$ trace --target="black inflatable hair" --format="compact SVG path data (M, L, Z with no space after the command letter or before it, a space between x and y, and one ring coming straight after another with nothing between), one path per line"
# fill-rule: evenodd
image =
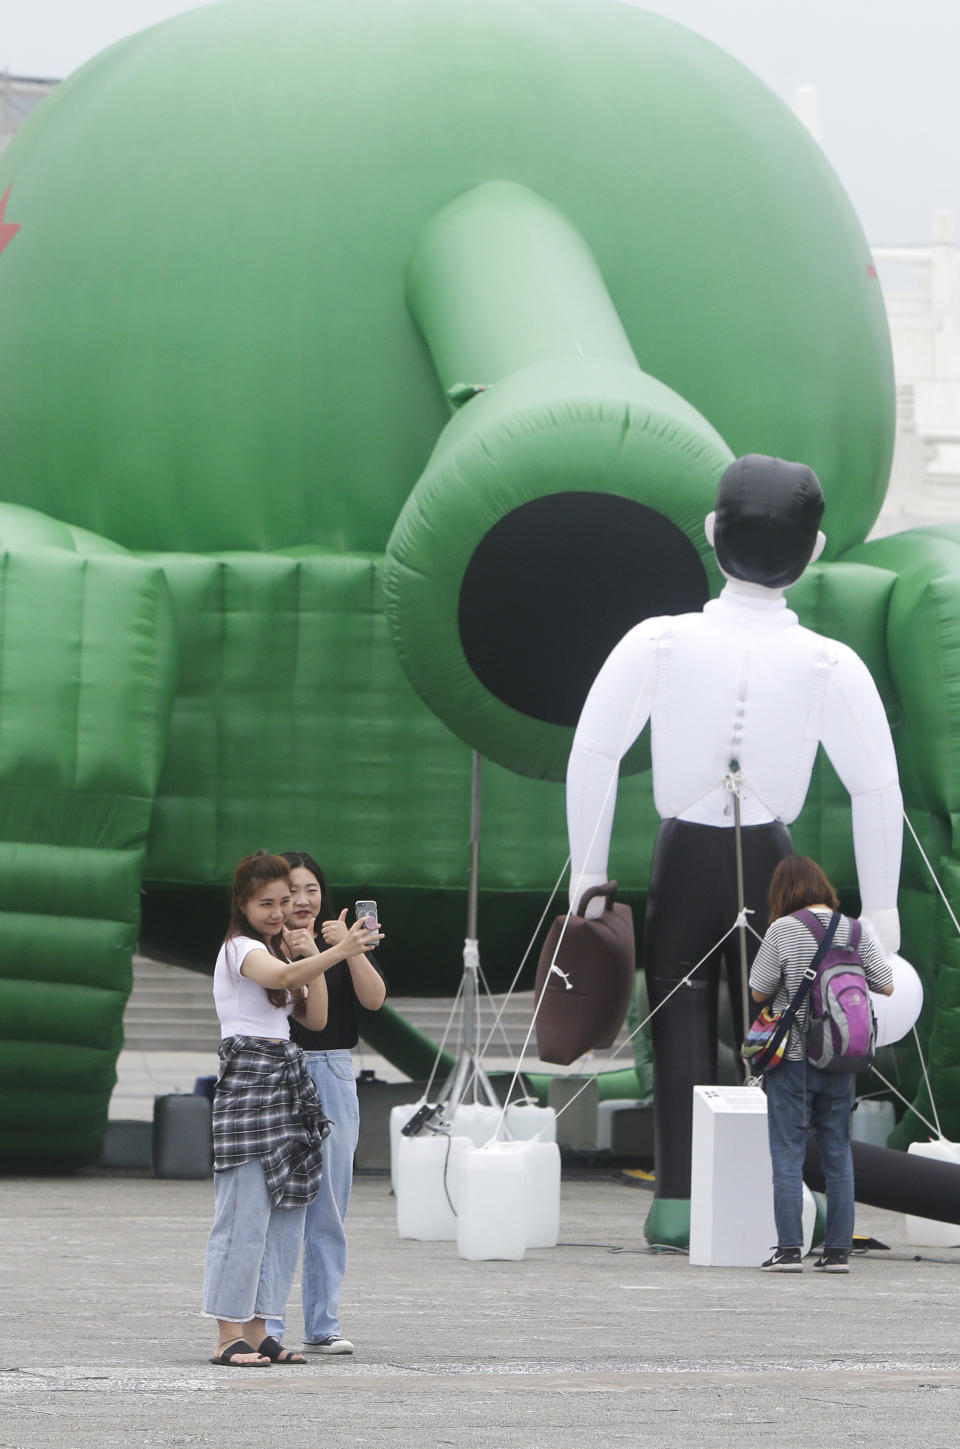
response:
M818 477L809 466L753 453L736 459L722 476L717 493L714 545L720 566L729 577L774 588L784 588L799 578L812 557L824 508L824 497Z

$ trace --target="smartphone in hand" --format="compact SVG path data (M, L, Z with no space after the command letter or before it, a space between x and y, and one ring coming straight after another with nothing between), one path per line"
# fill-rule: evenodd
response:
M368 930L379 930L379 923L377 903L375 900L357 900L355 904L356 921L362 921Z

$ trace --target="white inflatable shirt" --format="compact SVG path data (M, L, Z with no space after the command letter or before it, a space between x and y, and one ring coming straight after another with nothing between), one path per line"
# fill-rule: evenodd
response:
M729 582L718 599L707 604L702 613L649 619L632 629L611 652L589 692L576 731L567 774L567 804L571 859L571 902L575 907L583 890L605 880L620 761L650 719L654 797L658 815L711 826L733 826L730 765L736 760L742 773L741 818L744 825L796 820L805 800L818 747L822 744L852 801L855 854L863 907L888 953L900 945L896 904L902 841L902 806L895 753L882 703L869 671L850 647L802 627L779 593Z

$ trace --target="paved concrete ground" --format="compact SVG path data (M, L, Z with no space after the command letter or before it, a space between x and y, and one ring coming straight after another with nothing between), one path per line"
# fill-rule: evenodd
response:
M0 1311L0 1449L212 1445L256 1449L317 1444L325 1449L395 1449L411 1443L467 1449L571 1449L575 1446L820 1446L924 1444L924 1449L954 1449L960 1403L960 1252L907 1247L900 1217L876 1210L860 1209L857 1231L874 1233L893 1249L857 1260L849 1277L762 1275L759 1271L691 1268L683 1255L646 1252L640 1232L650 1196L608 1172L563 1181L562 1247L530 1252L522 1263L465 1263L451 1243L398 1242L386 1178L358 1177L351 1220L352 1262L344 1302L344 1327L359 1345L356 1357L244 1372L211 1366L211 1326L196 1314L205 1239L211 1215L211 1183L156 1181L145 1175L99 1172L68 1179L0 1179L4 1272Z

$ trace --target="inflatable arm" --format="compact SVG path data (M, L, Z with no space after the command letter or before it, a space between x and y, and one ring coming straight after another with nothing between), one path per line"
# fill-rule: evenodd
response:
M615 811L620 761L649 720L654 693L657 621L649 619L635 628L613 649L590 689L574 738L567 774L567 818L571 858L570 905L575 911L585 890L606 881L610 839ZM603 901L589 903L587 916L599 915Z
M141 881L153 800L166 748L176 671L171 602L161 570L114 545L24 508L0 504L0 613L4 645L0 664L4 723L0 736L0 893L3 903L0 943L0 1161L7 1170L78 1166L92 1159L100 1146L122 1038L122 1017L131 982L131 957L139 925Z
M838 644L838 657L825 693L821 743L851 799L854 847L863 914L870 919L887 954L899 950L900 934L897 900L902 848L902 803L895 750L882 701L868 669L852 650Z

